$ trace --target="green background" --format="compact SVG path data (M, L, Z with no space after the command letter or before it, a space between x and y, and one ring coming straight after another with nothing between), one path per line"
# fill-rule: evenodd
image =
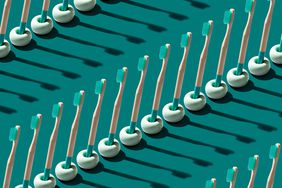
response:
M72 23L65 25L54 23L55 29L51 34L44 37L33 36L33 41L29 46L22 48L11 47L13 52L8 58L1 60L1 105L0 120L1 124L0 135L1 154L0 169L0 184L3 180L6 162L12 145L8 140L9 129L18 123L22 126L22 130L16 157L11 185L14 186L22 182L27 152L33 133L29 128L31 116L40 113L44 115L36 152L32 177L43 171L49 138L53 128L54 120L51 116L52 105L60 101L65 104L54 160L54 166L65 158L70 129L75 112L75 108L72 104L74 92L84 89L86 93L77 139L75 154L86 148L92 115L97 99L94 90L96 81L104 77L108 80L98 131L96 143L102 138L107 136L115 97L119 86L115 82L116 70L124 66L128 67L129 71L118 126L118 131L124 126L129 124L134 95L139 78L137 67L138 58L146 54L151 55L140 112L139 120L151 111L155 84L161 65L158 55L159 47L170 42L172 46L161 103L161 107L172 100L177 71L183 52L180 46L180 35L188 31L193 32L193 36L183 88L181 103L185 93L193 89L199 58L204 40L201 34L202 23L212 18L215 24L203 83L214 78L225 27L222 22L224 11L235 7L236 12L225 71L236 66L242 34L247 16L244 10L245 0L225 0L200 1L194 0L115 0L106 2L98 1L95 10L86 14L76 11L76 18ZM281 67L272 64L272 70L267 76L259 78L250 76L251 81L249 85L239 90L229 89L230 93L222 100L216 101L207 100L209 106L197 114L186 111L187 119L176 126L164 123L165 129L158 135L151 137L144 134L144 139L139 146L131 148L122 147L122 154L111 160L101 159L101 163L95 170L86 172L79 169L79 175L76 180L68 183L57 182L59 187L184 187L199 188L205 186L205 181L213 177L217 178L219 187L227 187L225 180L227 169L236 164L239 168L237 187L247 187L249 172L247 168L248 157L260 153L261 159L255 187L264 188L271 164L268 155L270 145L282 141L281 118L281 109L282 95L281 82L282 76ZM258 0L247 55L247 60L258 53L264 18L267 12L269 2L265 0ZM277 0L272 23L267 51L280 40L282 0ZM13 0L8 29L10 30L19 24L23 1ZM30 11L30 20L41 11L41 1L33 0ZM280 162L278 167L275 188L282 187L282 167ZM52 7L60 1L51 1Z

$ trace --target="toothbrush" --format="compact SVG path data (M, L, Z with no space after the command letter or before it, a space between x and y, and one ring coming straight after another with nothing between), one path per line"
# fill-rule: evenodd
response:
M181 94L183 82L187 61L188 53L189 55L190 46L192 38L192 34L191 32L187 32L187 33L182 35L181 42L181 46L184 50L183 52L183 56L181 62L179 66L177 78L174 94L174 96L172 104L172 110L176 110L178 107L179 103L179 99Z
M182 89L184 76L185 74L186 67L188 54L189 54L190 46L192 37L192 33L191 32L187 32L187 33L182 35L181 40L181 46L184 50L183 52L183 56L180 64L178 70L177 78L175 86L174 95L172 103L167 104L163 107L162 112L163 117L167 122L172 123L176 123L180 121L184 118L185 114L185 112L184 108L179 102L180 97Z
M270 3L267 15L265 19L261 40L259 52L258 56L255 56L250 59L248 63L248 68L251 74L255 75L256 76L261 76L265 75L270 71L271 67L271 65L269 59L265 57L265 54L268 40L269 36L269 32L270 30L273 12L276 0L267 0L271 2Z
M202 35L206 37L204 46L200 57L200 61L197 74L195 86L194 92L193 99L195 99L199 98L200 92L202 86L202 82L205 68L206 61L208 53L208 50L213 29L213 21L211 20L208 22L203 24L203 26Z
M20 23L19 34L24 34L26 29L26 26L28 18L30 8L31 0L26 0L24 1L24 5L23 7L21 21Z
M213 21L211 20L209 21L204 23L203 26L202 31L202 35L205 36L205 43L202 50L200 58L199 63L195 85L194 90L187 93L184 97L184 104L187 109L191 111L198 111L204 108L206 104L206 99L205 95L201 92L202 83L205 70L205 66L208 53L209 46L213 30Z
M73 154L75 146L80 117L84 101L84 98L85 94L84 90L80 90L80 91L75 93L73 103L74 106L76 106L76 113L73 121L69 138L69 141L65 161L63 161L57 164L55 169L55 173L58 179L62 181L69 181L75 178L77 174L77 169L76 165L72 162Z
M165 44L167 45L161 46L160 50L159 57L162 61L162 65L157 81L152 109L151 114L144 116L141 121L141 127L142 129L145 133L153 135L158 133L162 130L163 126L163 120L158 115L158 113L163 86L166 72L168 60L169 58L171 45L169 44Z
M229 184L229 188L235 188L236 181L238 173L238 168L236 167L232 167L234 168L228 169L226 180L230 185Z
M109 133L108 137L101 140L98 145L98 149L100 154L104 157L110 158L114 157L118 155L120 151L120 146L119 142L115 139L116 130L120 112L120 108L122 103L122 99L126 82L128 69L127 70L127 66L122 68L117 71L116 82L119 83L119 90L115 100L112 116Z
M71 164L74 150L76 139L78 127L83 104L84 102L84 97L85 93L82 89L80 92L75 93L73 104L73 105L77 107L76 112L76 113L72 126L69 141L67 152L67 157L66 155L65 163L64 167L67 169L71 167Z
M254 156L249 158L248 169L250 172L251 170L251 175L249 183L247 188L253 188L254 186L254 184L256 176L259 163L259 157L258 155L254 155Z
M142 134L141 130L137 127L137 123L139 112L141 102L144 83L146 77L149 60L149 56L145 55L144 57L140 57L138 63L138 69L141 73L138 86L137 87L135 94L134 102L131 117L130 125L128 126L123 127L120 131L119 136L121 142L126 146L132 146L136 145L140 142L142 138Z
M123 67L123 68L118 70L117 75L116 81L120 84L119 91L116 98L114 106L113 113L111 121L110 129L108 138L107 145L113 145L114 141L115 133L116 133L117 125L119 117L121 103L126 81L127 77L127 73L128 71L127 67Z
M271 146L269 156L270 159L272 159L272 165L268 178L266 188L273 188L274 182L275 177L276 169L278 163L280 152L280 143L276 143L276 144Z
M19 125L18 125L15 127L10 129L9 139L12 143L12 148L10 154L10 155L7 162L5 175L3 184L3 188L9 188L10 186L10 182L12 174L14 163L14 161L18 144L20 133L20 129L21 129Z
M233 24L234 19L235 11L234 9L230 9L230 10L225 12L224 17L224 24L228 25L227 26L225 36L221 46L221 50L220 54L219 61L217 69L216 77L214 85L214 87L218 87L221 85L222 77L224 70L228 48L230 36Z
M166 44L166 45L161 47L160 50L159 58L162 59L162 66L157 82L155 93L152 110L151 115L149 119L150 122L155 122L157 118L160 101L162 92L165 75L166 72L167 64L169 58L170 52L170 48L171 48L170 44Z
M217 179L213 178L212 179L207 181L206 184L205 188L216 188L216 180Z
M88 144L87 148L86 157L90 157L92 154L95 140L96 136L97 129L99 121L100 113L104 96L104 94L106 86L106 79L101 79L101 81L97 81L96 83L95 94L99 95L98 101L94 112L93 115L91 124L91 128L89 136Z
M138 86L136 90L134 103L131 117L130 126L128 133L133 134L135 131L137 123L140 106L141 102L144 83L146 77L149 60L149 56L145 55L144 57L139 58L138 66L138 70L141 71L141 74Z
M55 118L55 123L51 137L49 143L49 145L47 157L44 171L44 175L43 180L48 180L50 176L50 171L52 166L54 154L59 128L62 115L63 109L63 104L62 102L58 102L60 103L54 105L53 108L52 113L52 117Z
M275 4L276 0L267 0L271 2L270 3L269 9L265 20L263 30L261 41L259 53L258 57L259 57L257 64L262 64L264 60L267 44L269 36L269 33L271 25L272 17Z
M35 130L34 131L34 133L32 141L30 145L30 147L28 153L25 170L23 182L21 185L16 186L16 188L29 188L30 178L33 165L34 158L36 150L36 146L39 134L42 119L42 115L41 114L37 114L37 115L32 117L31 122L31 129Z
M98 165L99 161L99 157L97 153L93 150L96 137L97 130L100 116L100 113L104 96L104 94L106 86L106 79L100 79L102 80L96 82L95 93L99 96L98 99L95 110L94 110L92 119L91 124L91 126L89 134L88 144L86 149L79 152L76 158L78 164L80 168L85 169L92 169Z
M256 4L256 0L246 0L245 11L247 14L248 12L248 18L244 31L242 38L241 45L238 62L237 67L237 69L235 73L237 75L241 75L243 70L244 62L245 64L246 53L247 51L250 34L253 18L255 10Z
M11 0L5 0L5 2L3 10L1 23L0 30L0 46L4 44L4 40L7 28L8 21L10 12L11 4Z
M44 0L42 9L41 16L39 21L41 22L39 23L44 23L47 19L47 15L50 4L50 0Z

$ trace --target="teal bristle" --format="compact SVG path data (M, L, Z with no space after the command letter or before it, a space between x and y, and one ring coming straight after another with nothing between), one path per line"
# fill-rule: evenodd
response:
M210 29L210 23L208 22L206 22L203 24L202 35L205 36L209 35Z
M247 13L248 13L252 10L253 6L254 0L246 0L245 11Z
M276 145L272 145L270 149L269 158L272 159L276 158L278 153L278 147Z
M229 169L228 168L226 180L228 182L232 182L234 177L235 172L233 168Z
M251 171L255 169L256 163L257 161L255 157L250 157L249 159L248 166L248 170Z
M184 33L181 37L181 47L183 48L187 46L189 41L189 35L185 34Z
M122 69L120 69L117 71L116 82L119 83L123 82L124 76L124 70Z
M145 67L146 63L146 61L145 57L140 57L138 63L138 71L143 71Z
M53 119L54 118L58 117L60 112L60 108L61 108L59 104L55 104L53 105L52 114Z
M231 20L232 16L232 12L229 10L227 11L225 11L224 16L224 22L223 20L224 24L229 24Z
M160 60L161 59L167 58L166 57L168 50L166 46L161 46L159 56Z
M32 116L31 123L31 129L36 129L38 125L39 121L39 117L36 115L34 116Z
M103 90L103 86L104 84L102 80L98 81L96 81L95 92L95 94L101 94Z
M73 106L74 105L75 106L79 106L82 98L82 96L80 92L76 92L74 96Z
M17 137L18 131L19 130L15 127L10 129L9 140L11 141L15 141Z
M205 188L213 188L214 184L215 183L211 180L208 180L206 183L206 184Z

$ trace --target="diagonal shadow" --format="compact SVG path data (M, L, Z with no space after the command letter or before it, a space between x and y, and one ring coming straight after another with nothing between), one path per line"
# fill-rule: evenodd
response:
M194 140L187 137L185 137L173 134L168 132L168 129L164 127L162 131L159 134L151 136L149 137L156 138L161 138L168 137L176 139L182 141L187 142L196 145L198 145L213 148L215 152L225 155L229 155L235 153L232 150L209 144Z
M249 144L250 143L255 142L255 140L251 138L234 133L225 131L220 129L218 129L204 125L194 122L193 122L185 115L183 119L179 122L175 123L172 123L166 122L172 126L178 127L189 126L193 126L197 128L199 128L210 131L221 134L225 134L227 135L234 136L238 141Z
M11 108L0 105L0 112L7 114L12 114L18 112L16 110Z
M3 76L11 77L17 79L26 81L36 83L40 85L40 87L44 88L45 89L53 91L56 90L61 89L58 86L51 84L36 80L22 76L15 74L0 70L0 75L5 75Z
M125 34L115 31L114 31L104 28L93 25L83 22L81 22L77 16L75 16L72 22L71 22L64 24L58 24L64 27L74 27L78 25L86 28L94 30L113 35L117 35L123 37L128 41L137 44L144 43L145 41L144 39L137 37Z
M33 102L38 101L38 99L32 96L31 96L17 92L8 90L1 88L0 87L0 92L2 92L15 95L17 96L22 100L28 102Z
M233 133L228 132L218 129L203 125L199 124L195 122L191 122L190 121L189 126L193 126L199 128L207 130L218 133L223 134L234 136L236 139L237 140L241 142L249 144L250 143L255 142L255 140L251 138L243 136Z
M279 68L282 68L282 64L277 64L273 62L271 62L272 64L273 65Z
M188 178L193 177L188 173L184 172L168 168L164 166L162 166L155 164L147 162L134 158L128 157L126 155L125 160L129 161L133 163L135 163L146 166L153 168L165 170L171 172L172 174L173 175L180 178Z
M97 47L103 49L106 53L117 56L120 55L124 54L124 52L118 49L116 49L102 45L93 43L93 42L82 40L81 39L70 36L63 34L59 33L57 29L56 28L52 28L54 29L47 35L38 35L38 37L45 39L56 38L56 37L78 43L89 46Z
M9 63L13 61L15 57L15 53L12 51L10 51L10 52L6 57L2 58L1 59L0 63Z
M161 26L154 24L138 20L128 17L127 17L110 12L103 10L102 9L99 5L96 5L94 9L86 14L91 15L103 14L103 15L115 18L129 22L135 23L147 26L147 28L153 31L158 32L162 32L167 30L167 29Z
M241 88L233 88L234 90L243 92L247 92L253 90L254 90L270 95L278 97L282 98L280 97L282 97L282 93L276 92L277 91L272 91L267 89L258 87L254 85L254 84L250 79L248 83L246 86L245 86Z
M155 151L168 155L175 156L175 157L179 157L187 159L192 160L194 164L205 167L211 166L212 164L211 162L204 160L193 157L192 157L178 153L168 150L156 147L157 146L148 145L146 141L143 138L140 143L136 146L132 147L130 147L130 149L135 150L149 149Z
M149 180L136 176L127 174L119 171L115 171L111 169L105 168L103 164L99 163L94 169L88 170L82 170L88 173L95 174L102 172L104 172L113 175L118 176L132 180L145 182L150 184L152 188L159 188L161 187L166 188L170 188L167 185L157 182ZM125 157L125 154L121 151L117 158L123 158ZM119 159L121 160L123 159Z
M83 177L79 174L77 174L76 178L74 180L70 181L59 181L62 183L66 185L71 185L69 186L75 185L79 185L83 186L84 185L87 185L92 187L103 188L111 188L107 186L106 186L90 181L83 179ZM84 184L82 185L81 184L82 184Z
M30 60L25 59L17 57L16 57L14 53L10 53L9 58L4 60L6 60L5 64L6 63L11 62L14 60L18 61L18 62L34 66L44 69L52 70L55 71L59 72L65 77L72 79L76 79L82 76L79 76L81 75L71 72L56 68L52 67L42 64L34 62Z
M186 0L186 1L191 3L192 6L200 9L205 9L210 7L211 6L205 3L201 2L200 2L196 0Z
M113 2L106 0L102 0L102 2L110 4L115 4L121 2L126 3L130 5L145 9L153 11L161 12L167 14L168 14L169 17L177 20L181 20L180 21L188 19L189 18L185 15L180 14L175 12L170 11L161 9L156 7L151 6L130 0L114 0Z
M97 67L102 65L103 64L94 60L89 59L77 56L73 54L69 54L62 51L55 50L51 48L48 48L44 46L41 46L37 45L36 41L32 39L31 43L28 46L24 47L15 47L17 48L24 51L29 51L34 49L38 49L42 51L56 54L64 57L68 57L80 60L86 65L92 67L96 68Z
M113 158L104 158L108 161L115 162L121 162L122 160L126 160L130 162L139 164L145 166L149 166L147 167L153 168L165 170L170 172L175 176L181 178L187 178L192 177L192 175L188 173L179 171L177 170L171 169L164 166L162 166L155 164L140 160L135 158L127 157L123 151L120 151L120 152L117 157ZM131 147L127 146L125 146L126 148L131 149L136 146ZM141 144L144 144L143 141L142 139Z
M68 71L67 71L60 69L48 66L49 65L46 65L34 62L30 60L24 59L19 57L15 57L15 61L16 60L19 62L29 65L44 69L51 70L59 72L65 77L72 79L76 79L82 76L79 76L81 75Z
M218 116L224 117L238 121L246 123L251 123L249 124L257 125L258 128L264 131L268 132L272 132L277 130L277 128L266 124L254 121L240 117L235 116L230 114L225 113L220 111L212 110L209 104L205 104L207 105L201 110L196 112L190 111L190 113L198 115L204 115L210 113L214 114Z
M262 110L264 110L272 112L277 113L282 117L282 113L281 109L280 111L275 109L269 108L270 107L260 105L246 101L240 99L234 98L230 92L228 92L224 98L219 100L212 100L216 103L220 103L224 104L227 103L232 102L240 104L247 106L248 106Z
M274 79L282 80L282 76L277 74L275 71L276 70L271 69L270 70L266 75L262 76L257 76L253 75L256 79L261 80L270 80L276 78Z

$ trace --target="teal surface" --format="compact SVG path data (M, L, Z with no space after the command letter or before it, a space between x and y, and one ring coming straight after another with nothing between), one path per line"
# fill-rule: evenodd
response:
M222 22L224 11L230 8L237 9L230 41L230 46L223 78L226 82L226 72L237 65L241 38L247 16L245 12L245 1L231 0L200 1L196 0L116 0L105 2L98 0L95 10L86 14L76 11L77 16L72 23L65 25L54 24L55 28L50 35L42 37L33 35L33 41L29 46L22 48L12 47L13 54L1 61L0 78L1 82L0 97L0 119L1 125L0 134L1 156L0 167L0 185L3 181L6 162L10 151L9 130L17 124L22 126L11 185L14 186L22 182L26 158L33 133L29 128L31 116L41 113L43 117L32 173L32 179L39 173L43 172L49 140L54 124L52 116L52 105L60 101L65 102L55 155L53 167L65 158L70 130L76 109L72 104L74 93L82 89L85 90L85 97L74 155L87 146L88 135L92 116L97 99L95 92L95 83L102 78L107 78L107 85L94 149L97 151L97 144L101 138L107 137L115 98L119 86L115 81L117 69L128 66L128 76L118 126L118 132L124 125L129 125L135 91L141 74L137 71L138 58L146 54L150 55L150 59L138 124L143 116L150 113L154 95L154 89L161 63L158 57L160 46L171 42L171 50L161 103L161 108L172 100L178 67L182 57L183 50L180 45L181 35L188 31L193 32L193 36L181 98L181 105L186 92L193 90L200 55L204 40L201 31L203 22L214 19L214 29L203 84L215 77L220 49L226 27ZM256 153L261 155L256 182L256 188L264 188L272 162L269 158L269 150L271 145L282 141L282 112L281 108L282 98L282 68L272 64L272 70L267 76L259 78L250 76L251 81L248 86L240 90L229 88L229 93L224 100L216 101L207 100L209 106L199 113L186 112L187 116L183 122L173 125L164 122L164 130L159 135L153 136L143 135L144 139L139 146L130 148L122 147L122 154L111 160L100 158L101 162L95 170L89 171L80 170L76 180L68 183L58 181L58 187L76 187L80 188L95 187L145 187L201 188L205 186L206 180L216 177L218 187L227 187L226 178L227 169L235 165L239 167L239 172L236 187L241 188L247 186L249 177L248 158ZM261 33L269 2L265 0L258 0L247 55L247 60L256 55L259 49ZM275 44L279 43L281 32L281 9L282 0L277 0L269 40L267 51ZM13 1L9 25L9 31L19 24L23 0L18 2ZM26 27L30 28L30 20L41 13L41 1L34 0L31 7L30 18ZM282 163L278 163L275 188L282 188ZM60 1L51 1L52 7ZM1 0L1 12L4 4ZM54 167L50 172L54 174Z

